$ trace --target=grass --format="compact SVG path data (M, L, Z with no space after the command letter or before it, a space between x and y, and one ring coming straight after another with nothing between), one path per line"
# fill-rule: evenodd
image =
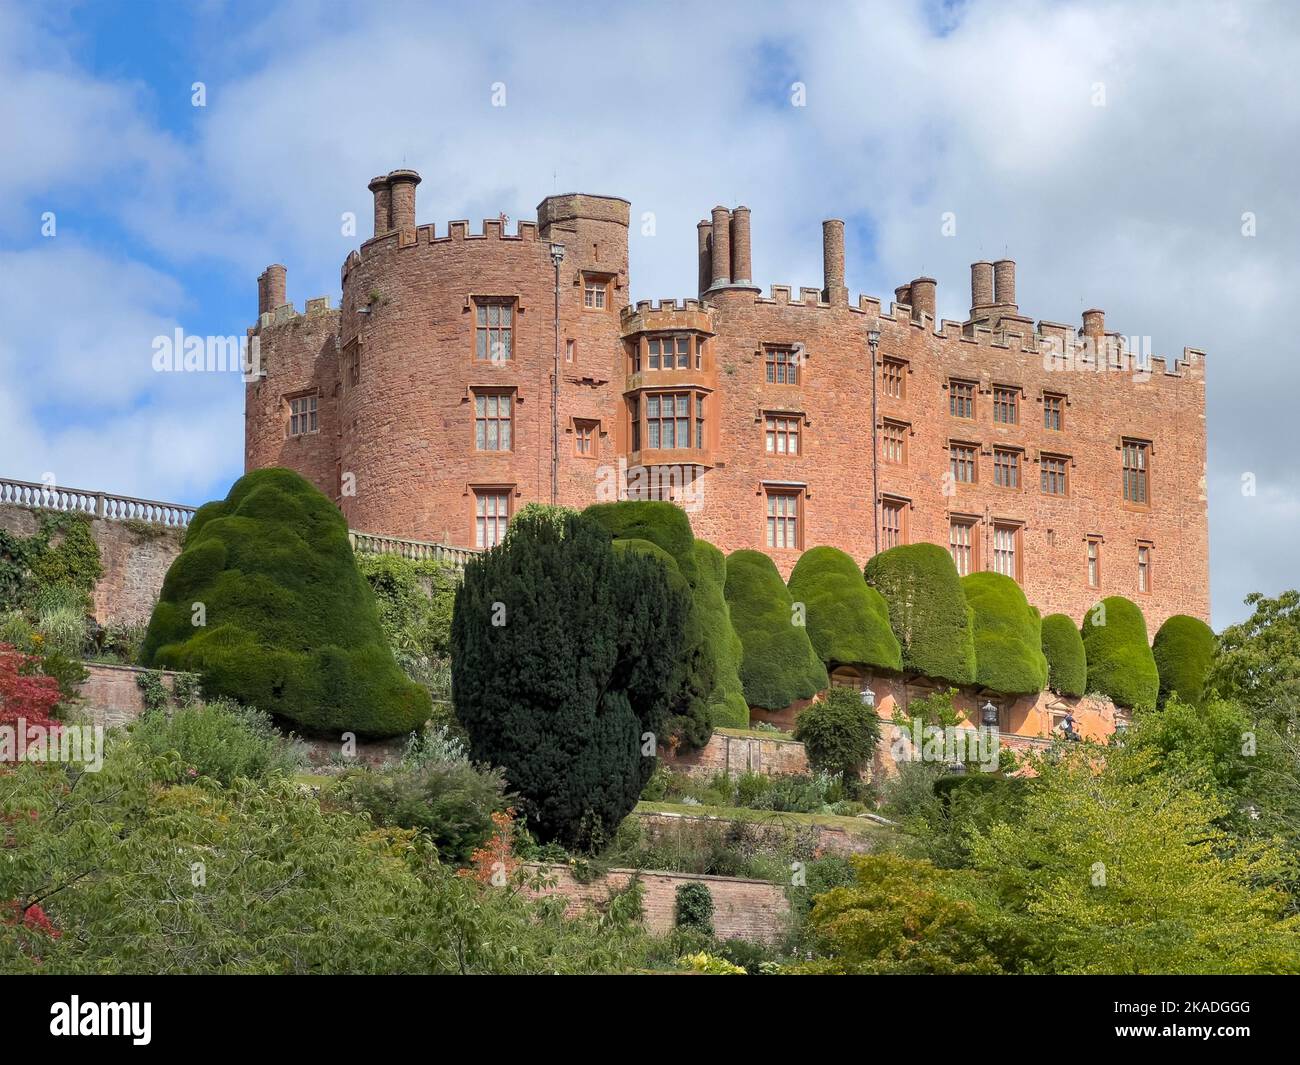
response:
M735 807L679 804L667 802L640 801L635 808L636 813L665 813L689 816L758 822L784 822L839 829L858 836L868 836L889 833L889 829L869 819L828 814L783 812Z
M294 773L292 779L296 783L310 787L318 787L325 788L333 785L336 781L337 777L325 775L306 773Z
M715 728L713 732L732 736L793 742L793 733L789 732L754 729L748 729L722 727Z

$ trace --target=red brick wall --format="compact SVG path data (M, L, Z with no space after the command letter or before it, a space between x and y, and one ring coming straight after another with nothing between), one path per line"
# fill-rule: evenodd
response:
M640 872L643 889L644 926L654 935L664 935L672 930L676 889L681 884L698 881L707 885L713 898L715 932L720 939L740 938L756 942L774 942L786 932L790 909L783 887L764 881L735 878L657 872ZM538 893L543 895L560 894L568 899L567 913L574 916L604 903L611 892L624 889L636 874L633 870L615 869L587 884L577 882L565 865L540 866L555 880L555 885Z
M180 551L182 530L158 526L142 527L111 520L90 519L90 529L99 548L103 573L93 592L93 608L95 619L102 624L147 622L157 599L167 570ZM2 505L0 509L0 527L17 535L30 536L40 527L41 511L13 505Z

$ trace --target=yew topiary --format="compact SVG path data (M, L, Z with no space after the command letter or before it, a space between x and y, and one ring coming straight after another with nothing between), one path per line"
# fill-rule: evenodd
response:
M827 687L829 682L825 667L811 644L805 626L796 623L791 598L772 559L757 550L738 550L727 557L725 592L733 623L742 643L743 653L740 675L748 705L779 711L797 700L808 698Z
M1085 695L1087 683L1087 666L1083 641L1078 627L1068 615L1057 613L1046 616L1042 622L1042 648L1048 664L1048 687L1059 694L1075 697Z
M1159 704L1163 705L1171 693L1176 695L1180 701L1198 707L1204 699L1206 681L1214 661L1217 639L1212 629L1200 619L1186 615L1174 615L1167 619L1158 631L1153 642L1152 651L1159 678Z
M1042 649L1041 619L1038 611L1029 604L1022 589L1011 577L989 571L968 574L961 582L966 601L972 610L974 643L976 658L976 683L995 692L1011 695L1036 694L1047 686L1049 665Z
M818 546L804 552L791 573L788 588L792 602L804 604L808 636L815 650L829 670L844 665L898 672L902 667L899 643L890 626L887 604L878 591L866 583L857 565L847 553L828 546Z
M972 628L972 613L964 595L960 576L949 553L938 545L923 543L896 547L875 555L865 566L865 580L880 592L887 603L891 627L900 645L903 670L960 686L975 682L976 659Z
M1095 605L1086 613L1081 630L1087 665L1087 687L1090 692L1098 692L1108 697L1119 706L1148 708L1156 706L1159 690L1159 677L1148 639L1145 620L1138 606L1126 597L1112 596Z
M403 675L381 630L375 599L357 567L343 516L323 494L297 474L285 469L263 469L240 477L223 501L211 502L198 509L187 531L183 550L169 568L145 637L140 659L144 665L201 674L204 695L230 697L308 730L384 738L412 731L431 715L430 694Z

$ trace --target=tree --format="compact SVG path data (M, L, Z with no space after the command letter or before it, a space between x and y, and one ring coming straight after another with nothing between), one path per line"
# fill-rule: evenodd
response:
M457 715L469 735L473 760L502 767L532 830L544 841L558 840L572 846L589 846L608 836L633 806L654 768L655 758L642 753L647 733L660 737L679 693L690 601L659 560L636 550L613 551L607 530L588 517L568 516L561 527L542 517L519 515L501 544L469 562L456 596L452 626L453 694Z
M1078 697L1086 694L1087 680L1087 666L1084 647L1079 628L1068 615L1057 613L1043 617L1041 631L1041 646L1048 664L1048 687L1059 694Z
M794 734L795 739L804 744L809 761L814 768L833 774L840 774L850 787L870 764L879 741L881 730L879 717L874 708L865 705L859 693L851 688L831 687L823 698L804 709L797 718Z
M187 531L183 550L169 568L140 653L144 665L199 673L205 696L227 696L313 731L383 737L410 732L430 716L430 694L403 676L384 637L373 596L357 568L343 517L328 499L299 475L285 469L262 469L239 478L224 500L200 507Z
M25 729L40 728L47 730L46 737L58 730L59 726L53 715L62 697L57 679L37 673L40 663L36 657L24 654L9 644L0 644L0 728L16 730L21 720ZM5 750L5 745L0 738L0 762L17 760L19 739L15 730L12 752ZM25 734L20 743L25 746L26 738Z
M1283 726L1295 724L1300 718L1300 630L1300 591L1288 590L1272 600L1255 591L1247 596L1244 601L1255 609L1245 622L1227 627L1219 638L1219 649L1207 686L1226 697L1238 700L1255 714Z
M960 581L966 600L972 611L977 684L1005 695L1036 694L1048 685L1048 664L1042 648L1042 627L1039 612L1030 606L1020 586L1010 577L989 571L971 573Z
M791 600L805 605L807 632L815 651L830 670L842 665L898 672L902 668L900 647L890 627L887 605L878 591L867 584L852 557L834 547L818 546L804 552L793 569L788 584Z
M743 647L741 678L748 704L771 710L780 710L801 699L809 698L828 686L829 680L824 666L811 645L805 628L796 615L787 589L770 557L757 551L739 550L727 557L725 593L733 622Z
M1104 769L1099 767L1100 750L1078 748L1038 762L1034 796L1016 823L998 822L971 843L974 866L995 880L1003 909L1017 917L1026 935L1041 936L1051 954L1038 970L1066 974L1300 973L1300 916L1287 914L1287 897L1275 885L1286 861L1275 845L1237 840L1217 824L1226 808L1212 790L1173 771L1159 769L1154 751L1107 751Z
M1200 619L1185 615L1174 615L1167 619L1158 631L1151 647L1159 678L1159 701L1162 705L1173 693L1186 703L1197 706L1204 698L1206 681L1213 665L1217 641L1212 629Z
M1112 596L1091 607L1085 616L1081 631L1087 663L1087 687L1089 691L1101 693L1122 707L1152 707L1156 704L1159 688L1159 677L1149 643L1144 617L1136 604L1124 597Z
M696 747L707 741L712 727L747 727L749 720L739 673L742 652L724 596L725 558L715 547L694 537L688 517L681 508L669 502L633 500L592 505L583 513L603 525L617 541L651 542L671 559L690 590L693 603L693 645L687 655L694 660L691 687L703 692L704 706L698 711L692 708L682 715L689 721L700 721L687 739Z
M958 685L973 684L976 674L976 658L972 631L973 619L955 565L949 553L938 545L923 543L896 547L875 555L865 566L865 580L879 591L888 605L890 623L901 647L903 670Z

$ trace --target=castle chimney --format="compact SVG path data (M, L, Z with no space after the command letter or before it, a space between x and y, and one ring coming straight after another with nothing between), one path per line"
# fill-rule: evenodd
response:
M896 287L895 292L895 303L897 304L910 306L912 301L910 283Z
M416 171L408 169L398 169L389 173L387 177L391 190L391 229L406 230L415 228L416 211L415 188L422 180Z
M704 219L697 224L698 251L699 262L698 293L701 297L710 288L712 280L711 243L711 237L712 225L710 220Z
M844 283L845 269L844 221L836 219L823 221L824 299L830 303L847 303L847 290Z
M1082 330L1084 338L1092 340L1098 347L1105 334L1105 314L1103 310L1093 308L1082 312L1083 326Z
M273 312L279 307L287 303L287 270L283 264L272 264L258 278L258 315Z
M392 227L391 222L391 188L388 175L380 175L370 180L368 187L374 197L374 222L373 235L378 236L389 231Z
M993 264L994 278L994 302L1002 308L1010 308L1013 314L1017 313L1015 282L1015 261L1007 259L997 261Z
M977 312L986 309L994 304L994 266L992 262L986 261L979 261L971 264L971 319L979 317Z
M731 227L732 283L739 285L750 285L752 272L751 251L750 210L745 206L738 206L733 210Z
M937 283L935 279L928 277L921 277L912 281L910 287L912 318L917 321L921 321L926 314L933 320L936 315L936 297Z
M731 253L730 234L731 220L730 213L725 207L716 206L712 211L711 257L712 263L711 289L728 285L731 280Z

